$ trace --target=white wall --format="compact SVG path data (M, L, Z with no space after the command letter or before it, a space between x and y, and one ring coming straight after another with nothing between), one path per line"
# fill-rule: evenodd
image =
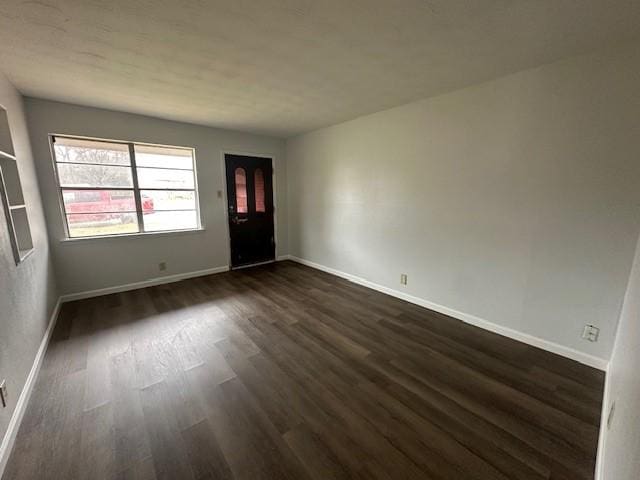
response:
M17 402L33 363L57 300L57 293L50 258L47 234L24 114L22 97L0 72L0 102L7 110L26 205L35 249L33 254L17 267L14 262L5 215L0 206L0 379L6 379L8 392L8 407L0 409L0 440L4 439ZM0 451L0 477L7 458L4 451Z
M159 276L181 274L229 265L229 243L225 216L226 194L217 199L217 190L224 190L222 150L271 155L275 156L275 176L277 232L277 256L287 253L286 208L286 166L284 154L284 141L280 139L168 121L143 116L29 98L26 102L33 149L43 196L59 286L64 295L148 280ZM192 147L196 150L201 216L206 231L146 237L126 237L103 239L64 241L63 220L60 211L48 138L51 133L76 135ZM167 270L161 273L157 267L160 261L167 262Z
M638 412L640 405L640 376L637 371L640 364L640 241L639 241L619 324L615 343L607 375L607 391L604 396L607 400L606 414L602 421L603 437L601 444L601 466L599 480L637 480L640 476L640 416ZM610 428L605 427L610 405L615 401L615 408Z
M640 225L640 49L637 45L573 59L530 70L449 94L423 100L287 140L289 220L289 245L291 254L542 339L608 360ZM601 328L600 342L590 343L580 338L583 326L591 322ZM408 274L408 286L399 285L400 273Z

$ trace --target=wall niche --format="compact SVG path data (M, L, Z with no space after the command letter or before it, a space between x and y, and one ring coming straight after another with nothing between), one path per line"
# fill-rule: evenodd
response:
M6 109L0 105L0 195L7 222L14 258L16 265L22 262L33 250L33 242L17 164L9 123L8 115Z

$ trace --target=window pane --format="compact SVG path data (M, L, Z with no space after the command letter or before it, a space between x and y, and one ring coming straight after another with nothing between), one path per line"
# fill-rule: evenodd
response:
M136 163L137 167L149 167L192 170L193 166L192 150L190 149L150 146L142 145L135 145Z
M247 191L246 186L246 171L242 168L236 168L235 173L236 200L237 208L237 213L247 213L248 211Z
M129 151L128 145L124 144L77 139L73 139L62 137L55 137L54 148L57 162L97 163L102 164L130 165Z
M264 177L262 169L256 169L254 176L255 190L255 212L265 212L265 200Z
M61 186L66 187L133 187L131 167L91 165L82 165L58 163L58 173Z
M145 231L181 230L186 229L194 229L198 227L196 210L190 210L188 211L154 211L153 213L144 215L144 223Z
M139 188L183 189L195 189L194 183L193 172L189 170L159 169L153 168L137 168Z
M113 235L138 232L137 216L135 212L110 213L76 214L67 215L67 220L70 237L79 237L109 235Z
M63 197L66 214L79 213L135 211L136 209L134 194L132 190L63 190Z
M165 191L141 190L141 198L144 215L155 211L170 210L196 210L195 191Z

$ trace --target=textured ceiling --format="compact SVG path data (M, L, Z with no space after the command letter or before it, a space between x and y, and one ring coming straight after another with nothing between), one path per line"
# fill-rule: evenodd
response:
M635 38L640 32L640 1L626 0L237 0L233 1L177 0L0 0L0 70L26 95L138 113L188 122L286 136L307 131L417 99L449 91L534 66Z

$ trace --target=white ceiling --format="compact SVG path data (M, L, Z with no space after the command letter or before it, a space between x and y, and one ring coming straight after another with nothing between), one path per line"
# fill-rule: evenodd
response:
M513 72L635 38L640 32L640 2L632 0L232 0L228 1L179 0L4 0L0 1L0 68L24 95L151 115L175 120L284 136L289 136L425 97L467 86Z

